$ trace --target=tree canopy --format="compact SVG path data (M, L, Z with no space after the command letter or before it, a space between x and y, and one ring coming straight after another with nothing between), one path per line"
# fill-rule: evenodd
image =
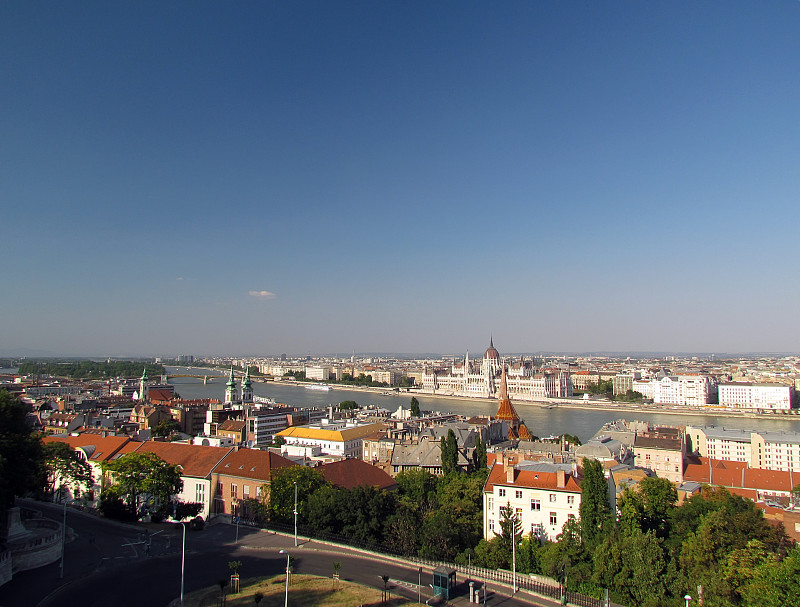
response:
M93 481L91 467L80 455L67 444L59 441L44 442L43 449L44 458L43 462L44 472L44 494L56 496L58 491L57 502L62 499L61 486L82 487L91 487Z
M14 504L15 497L39 490L42 485L43 448L39 436L32 432L25 418L30 408L4 390L0 390L0 519L4 512Z
M172 501L172 497L181 491L183 484L179 468L166 462L157 455L149 452L139 453L134 452L103 464L103 469L111 475L113 482L105 491L108 497L122 499L129 511L136 513L144 506L157 508L168 504Z

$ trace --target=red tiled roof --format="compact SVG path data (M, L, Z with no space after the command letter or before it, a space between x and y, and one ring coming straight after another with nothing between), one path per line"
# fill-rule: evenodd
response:
M148 399L153 402L157 401L160 402L171 401L174 397L174 393L168 390L164 389L149 389L148 392Z
M245 428L246 422L242 420L227 419L218 426L218 431L229 431L240 432Z
M796 474L786 471L777 471L748 467L745 462L736 462L710 459L703 457L692 457L687 459L687 463L684 473L684 480L697 482L726 487L730 489L737 488L748 490L774 491L789 492L800 480L800 474Z
M395 479L381 469L359 459L347 459L322 465L318 468L328 482L337 487L348 489L352 489L359 486L371 486L383 489L393 488L397 486Z
M94 451L89 456L89 461L107 461L127 446L131 442L129 438L125 437L111 436L104 437L93 434L82 434L78 436L48 436L44 438L44 442L66 442L72 449L94 447ZM139 443L133 443L135 446Z
M216 474L258 480L266 482L270 481L273 470L296 465L295 463L277 454L257 449L240 449L231 451L212 471Z
M581 486L575 477L569 473L565 473L565 487L558 487L558 474L555 472L544 472L529 470L516 470L513 484L507 481L506 467L499 463L496 463L491 470L484 489L486 491L491 491L494 485L534 488L549 489L573 492L581 492Z
M203 478L208 477L214 468L231 450L230 448L194 445L190 444L149 441L141 444L134 452L141 453L150 452L154 453L170 464L181 466L182 475Z

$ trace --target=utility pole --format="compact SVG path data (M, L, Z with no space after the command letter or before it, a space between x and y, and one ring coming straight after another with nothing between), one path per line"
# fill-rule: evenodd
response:
M298 513L297 508L297 483L298 482L294 481L294 511L293 509L294 517L294 545L296 548L298 544L297 539L297 517Z

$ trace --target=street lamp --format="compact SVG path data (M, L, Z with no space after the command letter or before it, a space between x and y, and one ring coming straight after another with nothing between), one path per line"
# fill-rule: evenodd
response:
M421 603L421 579L422 567L419 567L418 572L418 603Z
M293 512L294 514L294 545L296 548L298 544L297 539L297 513L298 515L297 506L297 482L295 481L293 482L294 488L294 508Z
M180 603L181 607L183 607L184 603L184 591L185 569L185 548L186 528L186 524L182 522L181 525L183 531L182 544L181 572L181 584Z
M689 604L692 599L692 598L688 593L682 598L684 598L686 607L689 607Z
M286 571L285 594L285 607L288 607L288 599L289 577L289 568L290 556L289 552L284 550L280 550L279 554L286 554Z
M61 496L63 500L63 514L62 537L61 555L60 568L60 579L63 579L64 571L65 550L66 530L66 505L67 505L63 482L62 481L61 490Z

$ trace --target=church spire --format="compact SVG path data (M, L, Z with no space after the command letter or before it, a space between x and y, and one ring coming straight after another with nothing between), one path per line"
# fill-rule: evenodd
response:
M225 397L225 402L230 403L235 402L236 398L236 383L234 377L233 368L231 365L230 371L229 378L226 384Z
M500 390L498 396L499 400L508 400L508 398L506 368L505 364L503 364L502 369L502 373Z
M242 397L241 399L243 403L253 403L253 393L252 384L250 378L249 368L250 367L246 366L246 370L244 380L243 378L241 393Z

